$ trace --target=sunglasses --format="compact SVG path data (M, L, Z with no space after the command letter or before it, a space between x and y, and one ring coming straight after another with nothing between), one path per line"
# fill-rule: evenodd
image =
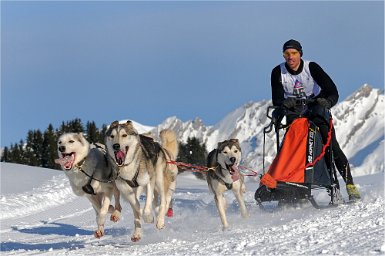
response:
M286 59L287 58L293 56L293 57L299 54L299 52L297 51L293 51L289 52L284 52L283 55Z

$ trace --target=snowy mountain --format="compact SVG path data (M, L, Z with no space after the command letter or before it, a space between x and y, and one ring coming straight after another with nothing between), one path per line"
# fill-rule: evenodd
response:
M384 171L384 111L385 107L383 91L371 87L365 84L349 97L332 108L333 119L337 137L341 147L344 151L353 166L352 172L354 176L367 174ZM170 117L151 131L156 135L160 129L170 128L177 132L179 138L182 142L186 142L188 137L196 137L206 144L209 151L215 148L218 142L231 138L237 138L241 143L244 159L242 164L261 171L262 167L263 153L263 129L270 121L266 116L267 107L273 104L270 99L269 101L253 102L246 104L235 110L222 119L219 123L213 126L205 126L199 118L192 121L183 122L175 117ZM276 147L275 132L270 132L266 138L266 161L271 162L276 153Z

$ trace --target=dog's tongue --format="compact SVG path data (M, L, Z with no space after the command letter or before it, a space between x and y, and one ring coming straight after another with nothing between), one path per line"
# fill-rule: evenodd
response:
M238 180L240 176L238 175L240 175L238 167L236 165L232 165L234 166L231 166L231 174L233 182L237 181Z
M122 165L125 158L125 154L124 152L120 150L121 151L115 151L115 157L118 165Z
M66 169L71 169L72 167L72 165L74 161L74 155L72 154L73 155L68 155L62 158L57 159L53 160L56 161L54 162L61 165L62 166Z

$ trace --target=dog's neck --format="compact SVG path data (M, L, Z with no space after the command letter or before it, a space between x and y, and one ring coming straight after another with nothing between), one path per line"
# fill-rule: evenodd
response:
M82 171L83 169L83 165L85 164L87 157L84 157L83 159L76 164L75 163L74 168L76 168L78 170Z

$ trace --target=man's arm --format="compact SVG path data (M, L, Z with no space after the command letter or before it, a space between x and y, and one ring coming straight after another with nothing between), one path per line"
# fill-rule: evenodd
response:
M271 85L272 97L273 105L276 106L281 106L285 98L284 97L284 89L281 80L281 75L280 66L278 65L272 70L271 77Z
M316 82L321 88L321 93L316 97L319 98L324 98L328 100L330 102L331 106L334 106L338 101L339 96L337 88L335 84L331 78L329 76L318 64L314 62L310 62L309 65L309 69L311 74L313 78Z

